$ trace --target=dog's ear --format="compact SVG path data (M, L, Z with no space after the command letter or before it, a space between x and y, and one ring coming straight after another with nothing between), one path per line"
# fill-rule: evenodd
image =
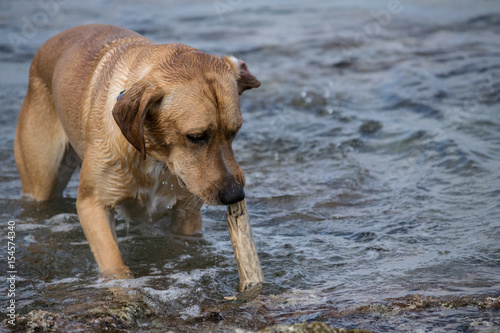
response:
M241 95L243 91L248 90L254 88L258 88L261 84L259 80L249 71L247 64L243 61L236 58L232 56L224 58L233 64L238 74L237 84L238 88L238 93Z
M118 96L118 99L112 111L113 116L122 133L129 142L139 151L142 158L146 159L146 151L144 135L144 123L147 115L153 105L161 101L163 95L162 91L156 88L153 84L146 82L138 82Z

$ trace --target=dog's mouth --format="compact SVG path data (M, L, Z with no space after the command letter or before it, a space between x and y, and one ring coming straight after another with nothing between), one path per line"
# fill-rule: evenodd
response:
M187 185L186 184L179 175L177 175L174 171L173 173L171 167L170 169L167 163L165 163L159 162L163 164L163 169L165 172L169 172L174 176L175 176L177 180L180 187L186 189L187 189Z
M229 185L223 188L217 188L215 187L209 190L203 191L200 193L196 191L189 187L183 179L184 175L180 174L173 174L177 180L179 187L187 191L201 200L207 205L215 206L224 205L228 205L233 203L238 202L244 199L245 195L242 185L235 180L233 176Z
M212 198L203 197L196 194L190 190L184 181L180 176L176 175L177 180L180 188L184 188L183 189L188 191L192 195L202 201L204 204L212 206L221 205L220 201L216 199Z
M176 177L181 188L187 189L187 185L185 183L182 179L181 177L177 176Z

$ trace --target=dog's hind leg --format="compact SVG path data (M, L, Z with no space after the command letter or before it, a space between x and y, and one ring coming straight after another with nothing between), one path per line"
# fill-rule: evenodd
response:
M69 143L55 109L52 95L49 89L38 74L36 69L33 65L30 72L29 88L19 114L14 143L14 149L16 164L20 175L23 193L31 195L36 200L46 200L61 195L75 168L81 161Z

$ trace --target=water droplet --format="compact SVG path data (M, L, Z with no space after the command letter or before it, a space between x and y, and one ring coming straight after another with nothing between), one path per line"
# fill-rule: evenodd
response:
M324 88L324 92L323 97L326 99L330 98L331 94L331 92L328 88Z
M170 190L173 191L174 190L174 186L172 183L170 186Z
M164 181L162 181L162 185L165 185L166 182Z

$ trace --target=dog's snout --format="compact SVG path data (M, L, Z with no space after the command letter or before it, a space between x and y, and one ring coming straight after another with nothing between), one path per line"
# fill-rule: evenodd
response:
M242 201L245 197L245 193L242 185L234 182L230 184L230 185L223 189L219 190L219 199L223 205L228 205Z

